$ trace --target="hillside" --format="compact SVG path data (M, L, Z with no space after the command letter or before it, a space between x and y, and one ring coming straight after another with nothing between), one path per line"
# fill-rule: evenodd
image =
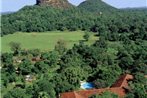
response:
M6 15L14 13L13 11L10 11L6 12L1 12L0 15Z
M84 9L91 12L101 12L105 11L106 12L113 11L117 10L117 9L107 4L101 0L86 0L86 1L81 3L78 7L82 9Z
M24 32L38 32L53 31L57 30L62 31L66 30L73 31L79 30L86 31L84 30L89 31L102 33L105 31L103 30L108 31L112 33L115 32L121 33L125 32L129 33L133 33L135 28L133 26L135 22L140 30L140 27L137 25L142 25L142 28L146 28L145 21L147 21L145 18L146 18L147 12L146 10L138 10L140 11L132 10L122 10L116 9L99 0L88 0L82 3L77 7L75 7L64 9L56 7L48 6L44 6L44 3L47 4L54 4L53 2L51 3L52 0L47 2L49 2L50 3L45 3L46 1L38 1L38 5L39 4L43 6L34 5L36 6L27 6L23 8L17 12L13 14L6 15L2 15L2 23L1 27L2 31L1 36L14 33L19 31ZM69 2L65 0L62 0L62 2L58 0L57 0L57 2L63 6L64 2ZM143 21L138 23L136 20L138 20ZM143 29L143 32L147 30ZM126 25L127 29L123 27L125 27ZM135 20L134 18L135 15Z
M68 8L74 6L72 5L66 0L36 0L36 4L39 5L44 5L42 6L47 5L52 6L58 8Z
M88 25L92 23L92 22L88 20L91 19L93 17L93 13L92 15L91 13L86 11L80 10L77 8L73 8L75 7L68 9L60 9L49 6L40 6L34 5L36 6L27 6L23 8L16 13L7 15L2 15L2 35L4 35L16 32L16 31L29 32L39 32L56 30L60 30L62 31L67 29L71 31L74 31L78 29L84 29L87 27L91 27ZM87 26L85 27L84 28L84 23ZM87 21L89 22L87 25ZM83 24L80 23L82 22Z

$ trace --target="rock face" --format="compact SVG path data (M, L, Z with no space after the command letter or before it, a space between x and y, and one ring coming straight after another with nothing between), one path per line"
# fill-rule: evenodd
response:
M68 8L73 6L66 0L36 0L36 4L39 5L45 5L52 6L58 8Z

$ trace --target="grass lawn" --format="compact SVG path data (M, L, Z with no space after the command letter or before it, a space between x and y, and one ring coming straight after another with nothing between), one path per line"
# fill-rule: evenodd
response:
M82 31L73 31L75 32L66 31L62 32L58 31L52 31L50 32L45 32L39 33L35 32L29 33L23 33L19 32L12 34L7 35L3 37L1 37L1 52L11 52L9 44L11 42L17 42L21 44L22 49L41 49L43 51L49 50L53 50L58 40L64 40L66 42L67 48L70 48L75 44L79 43L79 40L83 40L83 38L84 32ZM90 33L91 35L88 42L85 43L87 44L91 44L95 42L98 38L92 33Z

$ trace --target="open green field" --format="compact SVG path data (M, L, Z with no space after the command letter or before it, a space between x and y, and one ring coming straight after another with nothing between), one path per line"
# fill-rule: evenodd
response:
M1 37L1 51L4 52L11 52L9 44L11 42L17 42L21 44L22 49L41 49L43 51L49 50L53 50L57 41L62 40L64 40L66 43L67 48L70 48L75 44L79 43L79 40L83 40L83 38L84 32L82 31L73 31L75 32L66 31L62 32L58 31L52 31L50 32L45 32L39 33L35 32L29 33L22 33L20 32L12 34L7 35L3 37ZM88 42L85 43L87 44L91 44L95 42L98 38L92 33L89 34L91 35Z

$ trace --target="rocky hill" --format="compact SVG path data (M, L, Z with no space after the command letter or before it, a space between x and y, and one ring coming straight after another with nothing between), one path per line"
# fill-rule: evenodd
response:
M52 6L58 8L68 8L74 6L67 1L69 0L36 0L36 4L39 5L43 5Z

